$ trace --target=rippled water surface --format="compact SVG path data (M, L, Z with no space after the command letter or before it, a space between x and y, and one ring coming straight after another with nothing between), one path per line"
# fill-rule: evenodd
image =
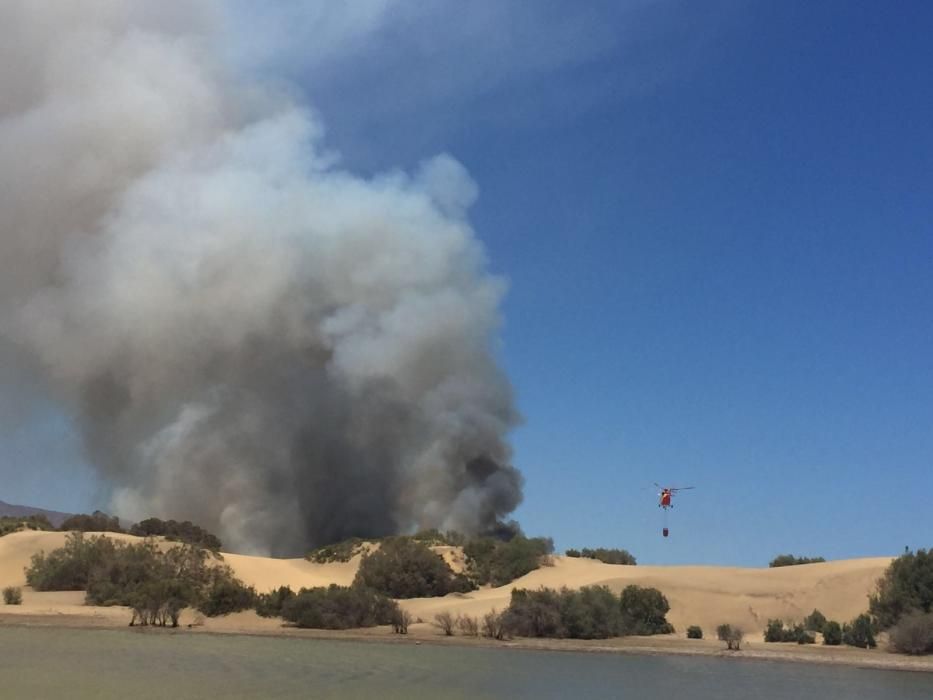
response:
M728 698L851 700L933 700L933 674L865 670L847 667L700 658L525 651L504 649L186 634L142 634L133 632L0 627L0 698L218 698L510 698L589 698L722 700Z

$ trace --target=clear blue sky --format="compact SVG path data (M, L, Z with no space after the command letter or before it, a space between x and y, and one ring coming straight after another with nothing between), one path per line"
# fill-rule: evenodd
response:
M381 14L362 30L349 19L327 35L337 48L308 59L314 15L294 3L287 21L242 14L243 26L258 32L290 28L275 52L259 42L236 57L253 70L289 80L319 112L346 167L364 174L396 167L407 169L443 150L462 161L481 189L471 217L494 271L509 280L501 354L526 422L514 433L515 461L526 477L525 501L515 515L528 533L552 535L558 547L625 546L643 562L760 565L782 552L835 558L899 553L905 547L933 547L933 78L933 4L922 2L489 2L429 4L426 11ZM98 496L85 469L73 462L58 419L9 437L6 450L18 464L46 463L10 479L4 500L35 502L52 470L70 469L67 487L42 505L73 511L93 507ZM664 541L653 481L697 486L676 500Z

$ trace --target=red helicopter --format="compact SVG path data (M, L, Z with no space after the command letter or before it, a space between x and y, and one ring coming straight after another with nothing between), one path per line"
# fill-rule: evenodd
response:
M667 510L673 507L672 498L675 493L680 491L693 489L696 488L692 486L682 487L663 487L655 482L655 486L660 489L658 507L662 508L665 512L664 519L664 525L662 529L662 535L667 538L669 534L669 529L667 526Z

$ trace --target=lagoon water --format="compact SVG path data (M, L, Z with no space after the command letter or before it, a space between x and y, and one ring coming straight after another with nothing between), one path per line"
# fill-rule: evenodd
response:
M246 698L474 698L617 698L628 700L663 698L715 699L748 698L771 700L810 697L826 700L930 700L933 696L933 674L866 670L851 667L762 662L731 659L550 652L486 648L194 634L142 633L128 631L0 627L0 698L139 698L212 698L218 700Z

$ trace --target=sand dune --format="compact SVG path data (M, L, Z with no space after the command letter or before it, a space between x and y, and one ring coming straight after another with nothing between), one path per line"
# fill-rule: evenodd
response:
M49 551L63 546L68 533L62 532L47 532L27 530L10 534L0 538L0 588L8 586L26 586L24 570L30 563L32 555L40 551ZM114 539L126 541L139 541L139 538L115 533L105 533Z
M235 572L238 577L262 593L286 584L296 591L302 587L314 587L335 584L346 586L351 584L355 576L359 564L360 554L347 562L339 562L323 564L316 564L303 559L280 559L232 554L224 554L224 560Z
M750 633L762 630L770 617L799 621L816 607L831 619L846 621L867 609L867 599L891 558L867 558L771 569L697 566L617 566L586 559L554 557L554 564L531 573L506 586L444 597L403 601L402 605L416 617L431 621L435 613L447 610L455 614L481 615L493 608L506 608L512 588L577 587L596 584L607 585L616 593L631 583L659 588L671 602L669 619L681 634L686 626L696 624L709 631L722 622L740 626ZM346 563L317 564L301 559L276 559L225 553L224 558L239 578L263 592L285 584L294 589L332 584L350 585L358 566L359 556ZM63 545L66 533L26 531L0 537L0 587L12 585L25 586L24 569L35 552L54 549ZM93 612L82 604L82 593L37 593L24 589L24 604L16 611L5 605L2 611L21 614L51 613L66 614ZM438 552L458 568L463 564L455 548L445 547ZM109 617L118 611L94 608L93 613ZM251 616L240 617L237 624L250 625ZM136 540L132 536L107 534L120 540Z
M709 632L722 622L737 625L749 632L763 630L769 618L800 621L816 607L829 618L846 622L867 609L867 597L890 562L890 558L858 559L770 569L694 566L617 566L586 559L555 557L554 566L537 570L503 587L483 589L462 596L404 601L403 605L416 616L430 621L436 612L449 610L453 613L480 615L494 607L500 610L508 606L512 588L565 587L576 588L588 585L605 585L617 593L630 584L656 587L665 594L672 606L667 619L681 632L689 625L699 625Z

